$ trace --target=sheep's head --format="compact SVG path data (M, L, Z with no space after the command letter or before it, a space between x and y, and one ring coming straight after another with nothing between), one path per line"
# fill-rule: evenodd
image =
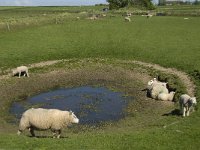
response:
M190 99L193 105L194 103L196 105L197 104L196 97L191 97Z
M76 116L72 111L69 112L71 123L79 123L79 120Z
M155 81L151 80L150 81L149 80L147 84L149 85L147 86L151 86L154 82Z
M175 95L176 92L172 91L171 90L170 94Z
M13 77L14 76L18 73L17 69L13 69L12 72Z

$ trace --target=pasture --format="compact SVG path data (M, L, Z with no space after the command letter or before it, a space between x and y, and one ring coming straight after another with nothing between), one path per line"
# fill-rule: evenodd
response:
M188 74L196 85L195 94L199 103L200 89L200 55L199 48L200 30L199 26L200 22L200 18L190 16L188 20L184 20L185 16L154 16L149 19L141 15L131 17L132 22L126 22L120 13L108 12L106 17L102 17L96 20L86 19L92 14L103 14L102 7L0 7L0 74L2 77L0 81L1 90L0 103L1 107L0 122L0 149L51 149L55 148L66 149L179 149L198 149L200 145L199 141L200 131L199 127L200 121L199 117L200 113L198 109L190 117L184 118L178 115L163 115L179 108L176 103L165 106L161 103L145 97L145 92L140 91L146 86L146 81L150 78L160 74L165 77L170 77L172 83L182 90L179 92L186 92L186 88L180 79L159 71L136 64L130 62L135 60L153 64L158 64L166 68L175 68ZM92 128L86 127L73 126L64 131L64 138L58 139L47 138L50 134L47 133L47 137L35 138L30 138L28 132L21 136L16 135L18 124L13 124L9 123L9 108L12 102L19 101L48 89L54 89L60 87L66 87L86 85L88 84L104 86L117 91L122 91L129 95L133 94L138 101L130 106L127 117L117 122L109 122L101 126ZM23 78L21 79L13 78L3 79L9 73L11 68L22 65L30 65L36 63L50 61L52 60L64 60L59 63L49 66L34 68L30 68L30 78ZM55 78L54 71L59 71Z

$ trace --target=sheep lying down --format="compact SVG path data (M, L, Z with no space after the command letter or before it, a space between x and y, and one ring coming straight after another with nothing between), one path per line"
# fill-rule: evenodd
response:
M162 93L158 94L158 100L167 101L172 101L174 97L175 93L176 92L171 91L170 93Z
M19 126L18 135L20 135L25 129L29 129L30 132L32 136L35 136L34 130L45 130L50 129L53 133L53 137L56 138L54 137L60 138L61 130L65 127L66 127L72 123L79 123L79 119L77 118L73 112L69 111L63 111L56 109L50 109L36 108L38 109L31 108L24 112L21 118Z

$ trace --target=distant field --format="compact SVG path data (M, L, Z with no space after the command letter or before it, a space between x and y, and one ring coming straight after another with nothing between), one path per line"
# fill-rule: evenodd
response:
M132 17L132 22L128 23L124 21L122 15L115 15L115 17L108 17L93 21L83 18L79 20L73 19L65 20L58 24L54 23L50 25L40 26L17 31L18 30L13 30L11 25L11 32L3 32L0 36L1 39L0 44L0 60L1 58L0 66L5 68L12 67L22 64L25 64L42 61L42 60L70 58L79 57L77 58L90 57L106 57L128 59L135 59L158 63L164 66L175 67L187 71L191 71L200 68L199 57L200 56L199 49L200 45L199 41L199 37L200 27L199 29L200 18L196 17L190 17L189 20L184 20L184 17L154 17L148 20L146 17L138 16ZM73 15L69 14L70 18L73 18ZM197 65L193 65L194 61Z
M199 104L200 89L198 72L200 72L200 41L199 43L200 35L200 17L188 17L189 19L184 19L186 14L179 16L154 16L149 19L143 16L139 15L131 17L132 22L125 22L122 14L113 12L108 12L106 17L95 20L87 19L93 14L103 14L102 7L0 7L0 75L4 74L8 74L8 69L21 65L26 65L43 61L66 59L79 59L92 58L128 60L136 60L158 64L165 67L172 67L193 75L192 77L197 77L194 80L197 86L195 95ZM55 148L66 149L154 149L162 150L160 149L198 149L200 145L199 141L200 131L199 127L200 121L199 119L200 113L198 109L191 117L183 119L179 116L174 115L166 116L157 123L154 122L146 127L139 123L135 123L139 117L137 115L135 119L123 121L113 127L109 125L106 129L102 128L98 130L92 129L79 132L77 131L68 131L69 138L56 139L46 138L32 138L25 136L17 136L14 129L10 128L7 132L0 133L0 149L27 149L27 147L38 149L51 149ZM156 11L160 12L168 10L180 13L184 12L191 13L199 11L199 7L183 6L185 7L159 7ZM0 131L4 130L3 126L7 126L6 122L0 119ZM12 79L8 84L14 85L21 81ZM138 130L132 123L134 123L140 126ZM0 104L4 103L5 99L0 99ZM143 118L148 122L152 118ZM127 126L123 129L123 122ZM29 80L28 79L21 80L25 82ZM35 78L29 79L34 82ZM167 124L167 128L162 127ZM0 85L4 85L3 81Z
M165 14L165 15L174 16L200 16L200 6L198 5L173 5L175 6L171 5L173 6L161 6L157 7L156 11L159 12L161 12Z

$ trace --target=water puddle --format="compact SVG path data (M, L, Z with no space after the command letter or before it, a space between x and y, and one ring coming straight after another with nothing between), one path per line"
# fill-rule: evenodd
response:
M124 110L126 107L130 98L131 97L125 97L123 93L117 92L112 91L104 87L95 87L86 86L82 87L72 88L60 89L40 94L33 97L25 101L21 102L14 102L10 110L11 114L15 115L18 121L20 119L23 112L29 108L38 108L38 107L51 109L53 108L63 110L72 110L80 120L80 124L94 124L102 122L107 121L119 120L125 116Z

